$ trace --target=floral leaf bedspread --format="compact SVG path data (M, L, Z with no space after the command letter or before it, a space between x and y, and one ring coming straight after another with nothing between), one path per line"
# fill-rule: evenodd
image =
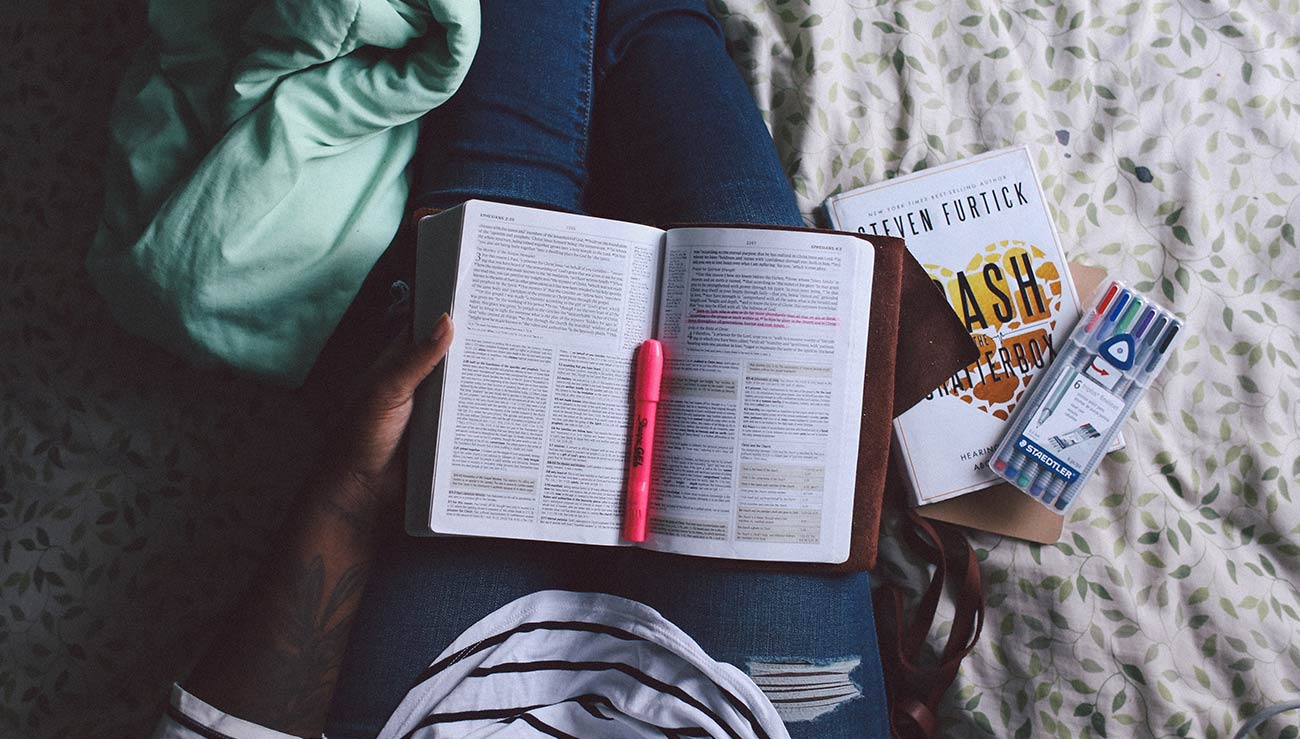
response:
M1300 216L1300 2L927 2L822 2L726 0L717 4L737 58L765 112L806 212L831 193L1005 145L1030 143L1066 252L1162 300L1186 320L1190 336L1126 426L1127 448L1106 461L1069 516L1060 544L1041 548L989 535L973 534L988 592L985 636L964 665L941 718L950 736L1232 736L1245 718L1266 705L1300 698L1300 332L1300 255L1295 238ZM1266 724L1260 736L1297 736L1293 713Z
M738 63L764 111L807 214L834 192L1005 145L1030 143L1067 252L1159 297L1187 321L1189 337L1127 425L1128 448L1103 463L1055 546L1038 547L976 533L989 605L985 636L965 663L941 715L947 736L1231 736L1247 716L1267 705L1300 697L1300 337L1300 80L1300 0L1197 0L1142 2L938 0L715 0ZM117 0L92 5L30 4L0 20L0 715L0 736L137 736L146 734L170 679L192 661L227 600L237 595L318 443L319 403L216 373L196 373L113 327L80 267L96 220L105 123L112 90L144 28L137 3ZM1296 738L1295 720L1276 719L1260 735ZM892 551L889 573L916 578L916 566Z

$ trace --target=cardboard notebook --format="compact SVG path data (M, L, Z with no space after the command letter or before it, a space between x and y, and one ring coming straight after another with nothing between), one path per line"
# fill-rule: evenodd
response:
M416 535L471 535L617 545L630 401L632 350L646 337L664 340L668 357L662 425L657 436L655 489L646 548L673 554L724 558L749 566L827 571L874 567L893 419L975 357L975 345L901 240L803 229L701 226L665 230L530 208L472 201L418 222L414 329L422 336L441 312L450 311L458 329L451 356L417 393L409 448L407 530Z

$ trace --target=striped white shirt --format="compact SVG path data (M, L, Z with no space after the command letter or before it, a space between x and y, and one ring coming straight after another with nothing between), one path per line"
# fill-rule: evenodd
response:
M584 739L608 737L787 739L789 735L769 700L740 669L711 659L691 638L652 609L633 601L604 594L543 591L515 600L474 624L428 666L379 734L382 739L573 737ZM186 739L224 737L231 739L285 739L285 735L226 715L175 687L169 713L160 722L154 739Z

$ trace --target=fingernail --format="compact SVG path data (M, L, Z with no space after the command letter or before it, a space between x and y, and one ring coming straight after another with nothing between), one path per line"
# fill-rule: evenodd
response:
M446 335L450 326L450 318L448 313L444 312L437 321L429 338L430 343L437 343Z

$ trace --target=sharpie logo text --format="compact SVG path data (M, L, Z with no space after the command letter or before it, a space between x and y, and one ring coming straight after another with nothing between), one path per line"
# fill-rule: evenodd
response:
M636 424L633 451L632 467L641 467L645 462L644 436L645 428L648 423L648 419L644 417L638 416Z

